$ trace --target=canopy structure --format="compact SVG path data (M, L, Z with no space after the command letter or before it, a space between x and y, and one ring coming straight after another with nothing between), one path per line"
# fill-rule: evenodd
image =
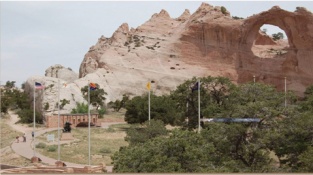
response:
M207 118L205 119L201 119L201 121L206 122L222 122L226 123L231 122L238 122L236 123L243 122L256 122L256 123L261 121L261 119L257 118Z

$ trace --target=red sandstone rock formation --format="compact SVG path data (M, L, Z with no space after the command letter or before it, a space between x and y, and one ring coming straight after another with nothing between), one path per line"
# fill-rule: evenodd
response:
M236 20L231 17L229 12L223 14L220 7L216 7L203 3L192 16L187 9L180 17L173 20L165 10L155 14L147 22L135 29L129 30L128 24L122 24L114 33L111 38L101 37L96 44L90 48L81 65L79 76L83 77L92 72L97 72L98 79L113 100L125 93L130 92L134 95L141 94L144 90L145 82L153 80L157 83L154 85L156 93L163 93L175 88L180 83L193 76L225 76L237 83L244 83L252 80L254 74L258 82L273 84L279 89L283 88L284 77L287 77L289 91L293 90L301 94L313 81L313 14L305 9L297 7L295 12L286 11L276 6L267 11L251 16L246 19ZM269 24L280 27L286 34L288 38L288 44L273 41L269 36L265 36L260 33L260 27L265 24ZM258 51L260 48L266 49L262 52ZM134 88L138 90L134 92Z

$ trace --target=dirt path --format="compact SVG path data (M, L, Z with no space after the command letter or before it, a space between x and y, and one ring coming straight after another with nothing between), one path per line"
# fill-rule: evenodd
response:
M19 119L17 114L14 113L16 112L10 111L9 112L10 118L7 122L7 124L17 131L25 133L26 132L30 132L34 129L30 127L29 127L26 125L20 124L16 124L16 121L17 123Z

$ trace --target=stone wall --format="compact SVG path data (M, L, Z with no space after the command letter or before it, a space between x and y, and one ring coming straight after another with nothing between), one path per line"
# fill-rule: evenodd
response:
M78 124L82 122L88 122L88 114L60 114L60 127L64 127L65 122L69 122L72 124L71 127L75 128L77 125ZM50 116L46 116L46 127L49 128L57 128L58 126L58 114L54 114ZM97 126L101 126L98 120L99 115L97 114L90 114L91 122Z

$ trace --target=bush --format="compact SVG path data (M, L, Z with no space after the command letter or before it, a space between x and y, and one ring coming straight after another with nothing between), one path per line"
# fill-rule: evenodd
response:
M76 127L88 127L88 122L81 122L78 124L77 125ZM93 126L95 126L95 124L91 122L90 123L91 128Z
M88 104L82 103L78 103L77 101L76 106L77 107L72 109L71 114L77 114L78 113L79 114L88 113Z
M41 142L37 144L36 147L37 148L38 148L42 149L46 147L46 144Z
M231 17L236 20L243 19L245 18L234 16Z
M102 148L98 151L101 153L108 154L112 152L109 148Z
M227 14L227 10L223 5L221 8L221 12L224 14Z
M57 146L56 145L52 145L48 147L47 151L50 152L55 152L57 150Z
M48 110L49 108L49 103L47 102L44 107L44 110Z
M99 118L103 118L105 113L106 113L106 109L103 107L102 107L98 110L99 116Z
M110 126L109 128L105 130L108 132L115 132L115 129L111 127Z

